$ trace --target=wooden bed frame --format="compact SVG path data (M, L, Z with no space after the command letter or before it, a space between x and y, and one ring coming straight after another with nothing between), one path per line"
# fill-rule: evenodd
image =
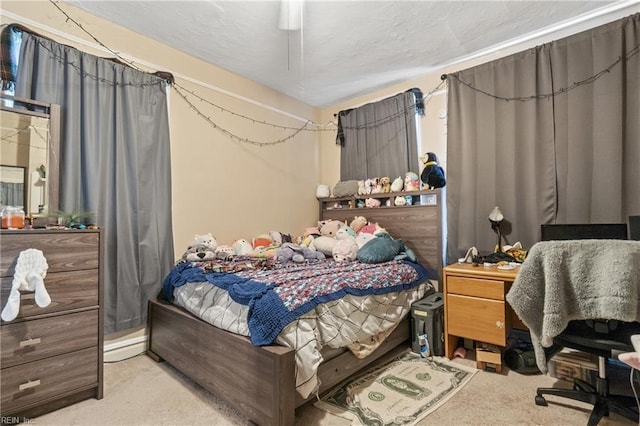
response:
M254 423L262 425L294 425L296 408L315 398L315 394L305 400L295 391L295 362L293 349L277 345L260 347L252 345L249 338L221 330L198 318L179 307L159 300L149 302L148 323L148 355L157 361L166 361L202 386L239 411ZM400 239L417 254L418 259L440 272L441 258L440 200L438 191L438 204L370 209L321 210L321 219L333 218L343 220L360 214L371 221L377 221L387 228L393 237ZM406 345L410 332L409 320L405 319L375 352L364 359L358 359L349 350L320 365L318 373L321 394L401 345Z

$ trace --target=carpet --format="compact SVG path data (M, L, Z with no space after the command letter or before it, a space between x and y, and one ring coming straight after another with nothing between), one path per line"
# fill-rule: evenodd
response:
M370 370L351 378L334 389L314 404L318 408L352 420L352 424L387 426L403 425L408 426L414 425L442 405L466 384L467 384L478 370L452 362L442 357L423 358L412 352L407 352L390 363Z

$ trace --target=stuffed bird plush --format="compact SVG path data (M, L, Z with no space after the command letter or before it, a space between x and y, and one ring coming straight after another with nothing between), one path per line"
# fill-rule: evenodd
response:
M434 189L444 187L446 183L444 172L442 168L439 164L436 154L432 152L428 152L425 156L426 158L423 157L424 167L421 174L421 181L428 186L429 189Z

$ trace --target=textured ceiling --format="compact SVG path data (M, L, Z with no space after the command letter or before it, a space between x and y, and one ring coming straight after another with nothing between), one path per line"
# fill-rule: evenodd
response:
M290 31L278 29L281 1L126 1L64 0L92 14L178 49L232 72L267 86L313 106L326 107L400 82L419 77L488 50L582 16L629 2L613 1L331 1L307 0L303 6L302 30Z

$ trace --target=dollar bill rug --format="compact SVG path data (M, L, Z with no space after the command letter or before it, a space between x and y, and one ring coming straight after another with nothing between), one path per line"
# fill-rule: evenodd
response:
M345 418L351 419L353 424L384 426L402 425L407 426L414 425L442 405L467 383L468 383L478 370L452 362L442 357L423 358L411 351L402 355L396 360L390 363L365 372L343 383L315 403L316 407Z

